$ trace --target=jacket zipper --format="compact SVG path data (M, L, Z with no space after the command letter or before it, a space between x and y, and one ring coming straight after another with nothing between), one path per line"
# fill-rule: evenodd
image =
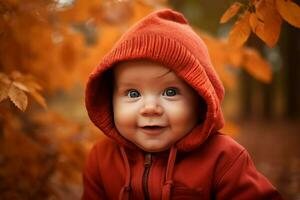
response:
M148 186L148 178L150 169L152 162L152 157L151 153L146 153L145 157L144 166L144 170L142 182L143 186L144 198L145 200L149 200L150 199L149 195Z

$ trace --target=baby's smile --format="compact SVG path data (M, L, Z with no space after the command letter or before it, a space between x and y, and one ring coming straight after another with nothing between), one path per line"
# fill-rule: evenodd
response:
M166 126L162 126L153 125L149 126L144 126L140 127L144 133L149 134L159 134L163 132L166 128Z

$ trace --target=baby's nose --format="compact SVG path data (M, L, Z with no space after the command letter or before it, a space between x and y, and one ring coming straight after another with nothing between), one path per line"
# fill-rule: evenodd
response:
M163 109L161 105L160 104L159 99L153 98L154 97L145 99L145 101L143 106L140 110L140 114L145 115L143 116L152 115L161 115L163 113Z

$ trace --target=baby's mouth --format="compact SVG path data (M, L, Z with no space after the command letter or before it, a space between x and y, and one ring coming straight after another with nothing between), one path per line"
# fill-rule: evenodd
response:
M141 128L144 132L152 134L159 133L160 133L167 127L155 125L150 125L152 126L142 126Z
M145 129L154 130L164 128L162 126L158 126L154 125L155 126L144 126L141 128Z

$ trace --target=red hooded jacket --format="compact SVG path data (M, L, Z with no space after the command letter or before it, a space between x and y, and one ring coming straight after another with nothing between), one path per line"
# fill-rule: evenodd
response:
M219 132L223 126L224 122L220 104L224 96L224 88L211 63L206 46L199 36L193 31L184 17L179 13L168 9L164 9L153 13L145 17L124 34L111 51L107 53L90 76L86 89L86 105L89 116L93 122L106 136L93 147L87 159L83 174L84 190L82 200L119 199L150 199L154 200L183 199L195 199L244 200L281 200L280 195L267 179L256 170L247 151L230 137ZM114 125L111 99L112 95L112 89L111 70L116 63L132 59L148 59L161 63L172 70L198 92L206 104L205 120L194 127L192 131L166 151L155 153L148 153L141 150L132 143L121 136Z

